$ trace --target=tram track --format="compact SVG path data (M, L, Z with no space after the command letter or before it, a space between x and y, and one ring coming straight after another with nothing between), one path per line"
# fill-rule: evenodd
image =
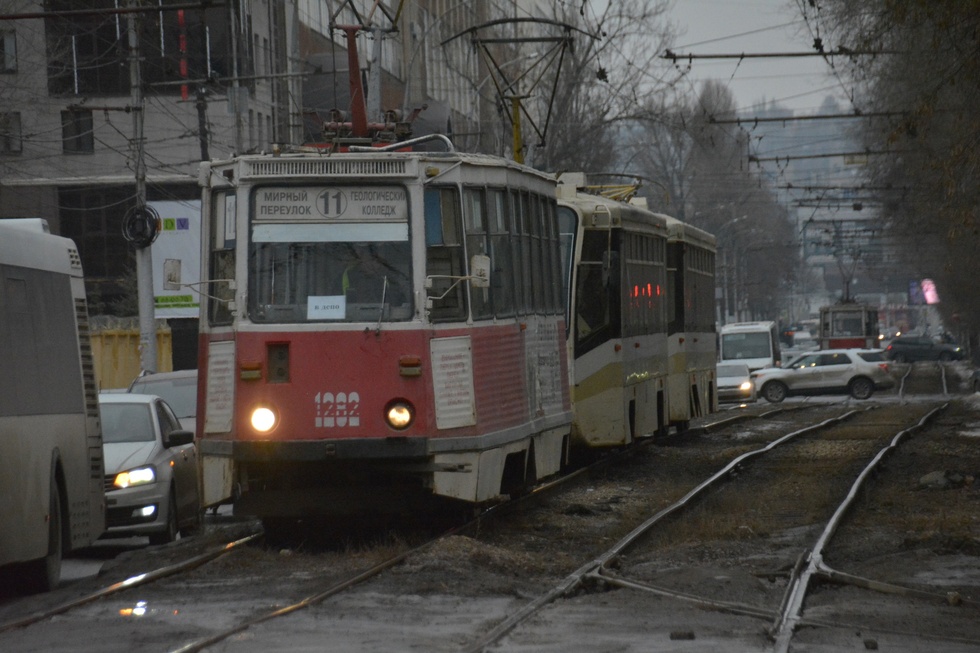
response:
M677 586L631 571L639 559L641 572L649 563L636 553L636 545L617 542L572 567L571 556L597 544L573 542L564 533L551 533L550 513L568 521L602 519L619 513L624 506L648 505L660 517L654 530L682 520L681 512L703 510L704 499L689 497L690 507L670 508L684 497L664 491L661 485L642 489L636 479L678 465L671 473L683 472L684 495L692 493L709 474L696 478L709 467L726 478L719 485L735 485L749 478L758 461L741 456L794 433L788 426L803 419L836 423L841 416L878 415L902 404L891 402L795 402L770 409L765 403L738 415L718 414L680 438L647 441L635 450L610 457L595 466L494 509L466 527L415 546L396 545L394 553L359 551L326 556L313 555L303 564L284 550L277 579L262 574L274 573L276 551L263 553L250 546L244 562L226 562L188 575L205 577L189 581L178 575L176 585L156 595L140 591L150 605L168 602L174 593L190 592L212 618L158 633L150 645L142 638L140 649L176 651L219 650L263 650L274 645L286 648L304 625L315 623L317 632L330 633L331 650L401 650L399 645L386 647L371 643L420 606L395 596L426 596L433 591L459 597L450 609L437 600L425 600L425 610L447 610L446 615L431 617L434 624L457 615L449 636L437 629L422 647L431 650L522 650L518 642L538 632L527 623L540 621L555 608L580 602L583 610L590 598L608 596L614 587L629 594L670 596L666 600L769 624L768 631L777 634L778 599L765 606ZM507 567L524 568L518 549L543 558L556 547L567 547L548 568L535 567L528 581L511 580ZM838 628L848 620L803 612L786 619L796 627ZM349 622L350 615L384 607L388 615L360 636ZM487 610L484 600L465 598L472 594L495 593L513 581L515 588L506 592L512 608ZM235 605L215 608L206 594L234 588ZM508 623L514 615L541 601L540 605L510 626L494 641L481 638ZM754 570L758 578L778 578L788 584L789 568ZM817 580L838 583L848 579L846 573L817 571ZM260 566L250 593L247 577L253 556ZM681 639L698 629L680 625L670 631ZM557 579L554 592L539 592L549 576ZM625 478L620 469L632 466L641 477ZM571 573L553 573L563 567L583 572L570 582ZM114 598L102 599L109 614L116 612ZM639 498L640 490L657 492L656 499ZM714 486L702 490L706 496L723 492ZM808 559L796 552L802 574ZM687 465L692 455L705 459L698 465ZM922 598L936 600L935 592L923 591ZM649 542L650 533L641 533L635 539ZM0 646L6 649L5 632L0 631ZM82 613L76 619L85 618L85 607L70 609ZM335 641L340 626L346 640ZM919 403L903 410L925 410ZM355 637L365 644L350 648ZM343 558L358 559L335 566ZM14 629L28 633L38 627Z
M778 609L724 600L638 580L621 571L626 551L671 516L677 518L723 479L732 480L749 459L762 455L806 433L824 429L839 420L831 420L776 439L764 447L740 456L677 502L655 514L634 531L520 610L510 615L484 636L463 650L470 652L515 648L520 650L522 642L533 641L535 629L530 627L503 645L503 638L562 598L571 596L577 591L606 587L626 588L686 602L701 608L763 619L773 624L767 631L768 644L764 648L782 652L789 650L794 633L801 626L851 627L858 631L871 628L868 623L848 624L804 617L803 608L812 581L819 580L835 583L844 583L870 590L889 593L926 601L976 607L976 601L966 601L957 593L946 594L937 590L921 590L911 587L862 578L833 569L824 562L824 553L844 518L886 457L914 433L920 430L949 404L930 408L918 421L888 438L884 446L864 454L871 461L859 472L845 497L837 506L814 544L798 557ZM914 635L927 642L978 646L980 640L947 634L905 630L898 628L884 629L879 626L877 631L907 636ZM671 632L671 639L694 639L694 632ZM944 395L947 391L945 369L940 366L940 377ZM877 648L876 639L866 639L866 647ZM733 645L730 640L721 647Z
M417 546L401 551L378 562L334 581L308 595L257 615L223 630L181 645L171 650L185 652L202 650L257 625L317 604L333 596L367 581L411 556L417 555L444 537L475 532L495 519L555 493L589 475L616 464L635 454L636 448L661 442L648 439L639 442L635 447L614 452L572 472L540 486L528 494L493 507L472 521L455 528ZM26 628L103 599L142 587L149 600L142 600L143 604L152 602L152 592L148 593L145 588L152 583L190 572L218 558L239 550L244 544L255 543L262 533L256 533L224 543L212 546L205 551L176 562L169 562L157 568L141 570L121 580L47 608L0 623L0 635L13 630ZM746 419L767 418L798 410L807 406L772 408L756 415L746 414L713 421L689 433L675 434L669 441L689 437L692 433L717 429Z
M652 445L656 440L649 438L638 442L632 447L616 451L605 457L596 460L556 479L543 483L526 494L490 508L471 521L450 530L420 545L392 556L361 572L334 583L313 594L293 603L254 617L233 627L172 649L169 653L197 653L248 629L261 624L316 605L332 597L367 581L411 557L419 554L446 537L473 533L490 520L505 516L509 513L561 490L587 476L616 463L635 453L635 448ZM698 429L705 432L749 419L765 418L800 410L808 406L795 406L771 409L759 414L746 414L712 422ZM674 439L685 437L689 433L682 432L674 434Z
M742 454L732 460L720 470L688 492L679 500L651 516L614 545L583 565L539 597L503 621L483 637L463 650L469 653L485 651L518 626L558 599L583 586L589 579L598 581L619 580L609 567L642 538L649 535L652 529L666 520L692 508L695 502L709 491L732 479L740 468L755 458L762 456L774 449L803 435L821 430L857 415L859 411L849 411L838 417L832 418L785 435L760 448ZM737 609L730 603L714 603L716 608ZM740 611L755 613L760 612L747 607L738 607ZM705 599L697 599L705 606L713 603Z

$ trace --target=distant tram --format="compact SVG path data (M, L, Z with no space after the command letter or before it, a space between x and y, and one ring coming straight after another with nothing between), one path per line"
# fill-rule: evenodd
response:
M820 308L819 345L821 349L858 348L870 349L879 347L878 306L854 303L842 303Z

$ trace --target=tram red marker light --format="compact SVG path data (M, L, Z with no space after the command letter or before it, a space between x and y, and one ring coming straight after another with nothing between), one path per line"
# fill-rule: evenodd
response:
M257 380L261 378L261 373L262 367L261 363L253 362L244 362L240 364L240 378L243 380Z
M621 351L622 347L622 345L621 344L618 344L614 345L614 351L618 352Z
M640 344L641 343L637 342L633 344L635 348L640 348Z
M521 324L520 322L520 329L521 331L525 331L527 328L527 324L522 322Z
M421 362L421 356L401 356L399 359L399 374L404 377L418 377L422 375Z

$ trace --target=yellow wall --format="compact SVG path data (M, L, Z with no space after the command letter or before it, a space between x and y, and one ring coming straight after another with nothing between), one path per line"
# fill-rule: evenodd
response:
M139 329L128 329L108 328L92 332L91 336L96 378L99 389L126 388L141 372L139 348L140 334ZM172 349L171 332L168 326L157 329L157 372L172 371Z

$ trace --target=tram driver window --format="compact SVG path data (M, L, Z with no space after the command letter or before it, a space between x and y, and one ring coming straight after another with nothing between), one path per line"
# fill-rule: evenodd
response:
M582 254L576 287L575 305L576 309L576 324L575 357L581 356L612 338L619 337L621 333L620 318L621 313L619 247L618 236L605 231L586 231L583 236Z
M233 317L231 306L234 299L233 285L229 280L234 279L235 269L236 219L236 197L233 192L218 192L213 195L211 205L210 256L209 267L210 283L206 294L209 320L212 325L222 325L231 324Z

